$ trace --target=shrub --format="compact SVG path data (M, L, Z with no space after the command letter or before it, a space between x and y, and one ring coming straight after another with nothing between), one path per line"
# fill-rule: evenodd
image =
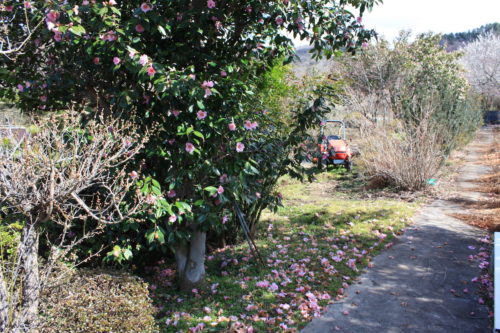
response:
M4 260L9 261L15 255L16 249L19 243L20 237L20 232L22 229L22 225L18 222L10 223L0 219L0 262Z
M10 253L17 260L0 261L0 331L12 332L36 330L39 296L52 272L54 265L61 260L65 260L75 247L84 240L89 239L100 233L107 224L131 220L146 201L144 197L132 198L130 189L136 186L134 173L126 174L127 163L142 146L141 139L136 142L132 127L121 122L101 119L85 121L85 129L81 127L81 117L67 114L66 117L53 117L35 122L39 130L18 138L10 132L6 136L13 144L0 146L0 209L5 218L2 229L12 232L12 225L6 226L7 221L23 220L23 224L19 226L20 241L17 246L7 239ZM40 266L38 256L43 251L45 255L45 264ZM124 203L126 195L128 200L126 208Z
M147 284L137 277L127 273L115 271L89 270L75 271L66 281L44 290L41 300L41 332L45 333L66 332L118 332L122 333L131 332L149 333L158 331L154 320L155 309L150 299Z
M406 128L400 128L394 132L391 128L384 127L373 130L366 134L360 145L361 149L361 153L358 160L363 169L372 179L371 186L390 184L402 190L422 190L427 184L428 179L432 177L438 169L443 160L444 156L440 148L440 138L433 132L428 130L424 130L418 135L414 135Z

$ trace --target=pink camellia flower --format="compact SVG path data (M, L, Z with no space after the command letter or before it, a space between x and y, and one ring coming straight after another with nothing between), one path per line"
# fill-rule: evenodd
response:
M96 65L97 65L101 62L100 61L99 57L94 57L93 59L93 63Z
M120 64L121 61L120 58L115 56L113 59L113 63L116 65Z
M211 9L211 8L215 8L216 4L215 1L211 0L208 0L207 3L207 7Z
M3 8L5 8L5 11L10 12L14 11L13 10L13 6L11 5L7 5Z
M171 190L168 192L167 193L167 197L172 198L176 197L176 193L175 190L171 189L173 190Z
M228 222L229 220L229 216L225 215L226 216L223 216L222 220L222 224L224 224Z
M139 64L143 65L143 66L148 63L149 60L147 55L141 55L139 59Z
M135 27L135 30L139 33L141 33L145 31L145 29L141 24L137 24Z
M117 2L114 0L109 0L108 3L110 5L117 5Z
M255 192L255 194L257 198L261 198L261 193L259 192Z
M224 188L221 186L220 185L217 189L217 193L220 194L224 193Z
M189 142L187 142L185 146L186 153L187 152L191 154L194 152L195 148L193 144Z
M213 88L214 86L214 82L212 81L204 81L201 86L203 86L201 87L205 89L208 88Z
M142 3L140 7L141 9L144 13L148 12L152 10L152 6L148 3Z
M203 111L201 111L201 110L197 112L197 118L200 120L205 119L207 116L207 112Z
M243 143L239 142L236 145L236 151L239 152L243 152L245 148L245 145Z
M53 37L55 41L60 42L62 39L62 33L59 31L54 31L54 35Z
M26 81L25 83L25 87L28 88L32 87L31 86L31 82L30 81Z
M153 76L156 72L156 71L153 66L149 66L147 69L147 73L149 76Z
M361 46L364 48L368 47L370 45L366 42L363 42Z
M211 88L215 87L214 86L214 82L212 81L203 81L203 84L202 82L201 87L205 90L205 94L204 96L205 98L211 95L212 95Z
M257 128L258 127L258 123L254 121L255 122L252 122L248 120L244 122L244 128L248 130L253 130Z
M47 100L47 96L43 95L44 96L40 96L40 100L43 102L46 102Z
M117 36L115 31L111 30L105 33L105 34L101 36L101 39L107 41L111 42L112 41L116 41L118 37Z
M268 288L270 285L269 281L265 280L263 281L259 281L256 283L256 287L264 288Z
M134 180L138 178L139 176L137 172L135 171L133 171L129 173L130 178Z
M225 183L228 179L228 175L226 174L221 175L219 178L219 180L221 183Z
M173 110L172 113L175 117L178 117L181 112L180 110Z
M29 1L24 1L24 7L28 9L32 8L31 2Z
M24 86L22 84L18 84L17 87L17 89L21 92L25 91L24 90Z
M289 1L290 0L283 0L283 4L288 5Z
M154 202L156 202L158 198L154 195L150 194L146 197L145 201L146 203L152 205L156 203Z
M236 124L233 122L231 122L228 126L229 130L231 131L235 131L236 129Z
M46 20L53 23L57 21L59 17L59 12L52 10L48 12L46 16Z
M173 223L177 221L177 216L175 215L171 215L168 220L169 220L169 222Z
M282 17L280 16L278 16L275 20L276 24L281 25L285 22L284 21Z
M220 72L220 75L223 77L227 77L227 72L223 70L223 71Z
M129 57L132 58L134 58L137 53L134 51L130 51L129 53Z
M82 0L82 5L85 6L89 5L89 1L88 0L84 0L83 2Z

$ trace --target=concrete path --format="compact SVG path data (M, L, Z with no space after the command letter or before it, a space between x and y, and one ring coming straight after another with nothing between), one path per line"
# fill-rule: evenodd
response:
M471 283L472 278L479 275L480 270L477 263L468 260L468 255L477 254L477 250L473 251L467 246L481 247L478 240L487 233L451 217L447 214L461 211L460 200L468 201L481 199L481 194L472 191L474 186L471 182L490 170L486 167L476 163L482 154L479 150L490 145L493 140L492 129L486 127L481 130L476 140L467 147L469 153L457 179L460 197L452 201L438 200L423 208L414 219L414 223L404 234L395 241L395 245L373 259L374 266L361 276L358 281L347 289L348 296L342 300L331 305L323 316L313 320L302 332L307 333L347 332L356 333L441 332L465 333L474 332L491 332L487 308L478 303L476 284Z

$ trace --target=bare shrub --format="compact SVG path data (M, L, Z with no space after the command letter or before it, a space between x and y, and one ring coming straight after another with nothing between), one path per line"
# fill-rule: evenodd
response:
M395 129L387 126L377 128L373 128L365 131L364 138L360 145L361 154L358 158L358 161L368 175L375 178L379 182L384 179L400 189L413 191L422 189L426 187L428 179L432 177L439 168L443 160L444 156L440 148L440 140L439 135L428 127L423 126L416 131L410 130L402 126Z
M6 132L0 146L0 207L7 220L19 220L22 226L20 240L14 255L8 260L0 259L0 332L27 332L37 328L40 294L52 276L54 266L84 240L92 237L101 232L106 225L123 221L132 217L142 205L143 200L140 196L130 195L136 176L130 177L125 170L127 164L142 146L142 141L133 135L133 126L114 120L92 119L83 126L78 116L68 113L63 116L54 116L43 121L37 121L28 134L21 138L11 136ZM39 264L39 245L42 236L49 250L43 264ZM84 231L77 236L71 229L76 227ZM123 204L127 196L127 205Z

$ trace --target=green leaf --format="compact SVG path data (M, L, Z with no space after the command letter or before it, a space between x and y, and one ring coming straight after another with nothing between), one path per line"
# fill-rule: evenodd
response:
M85 28L84 27L80 25L76 25L69 28L69 31L76 35L80 36L82 34L86 32Z
M216 193L217 192L217 188L213 186L210 186L203 189L211 194L209 195L212 195Z
M121 16L121 13L119 9L113 6L109 7L111 8L112 12L118 15L119 16Z
M204 137L202 133L198 131L194 130L196 131L193 131L193 135L194 135L202 139L203 141L204 139Z
M125 260L130 260L128 259L132 258L133 254L131 250L129 249L127 249L123 251L123 256Z
M168 35L167 34L164 28L160 25L158 25L158 31L164 36Z

